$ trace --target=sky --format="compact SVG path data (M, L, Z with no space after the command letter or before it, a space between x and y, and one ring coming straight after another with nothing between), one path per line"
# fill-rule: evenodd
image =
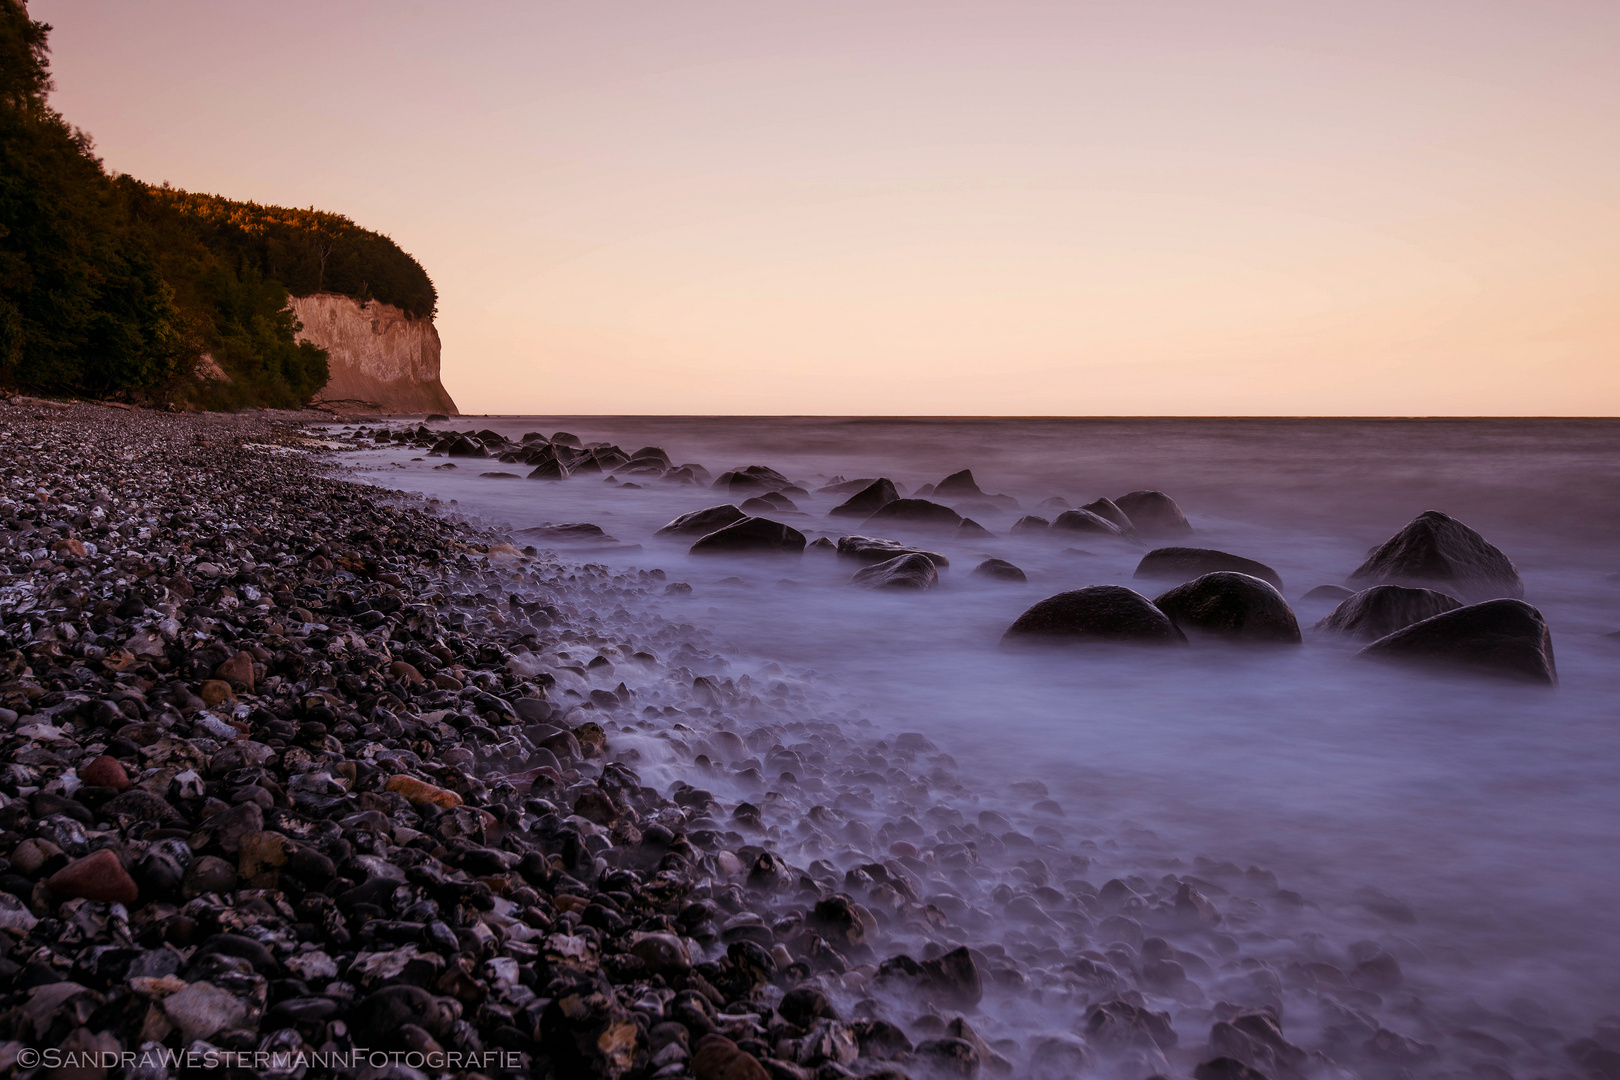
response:
M1149 0L1037 2L686 0L220 3L215 0L32 0L33 16L51 22L57 108L92 134L108 168L195 191L336 211L391 237L423 264L438 287L444 382L464 412L576 414L1181 415L1620 415L1620 5L1610 0Z

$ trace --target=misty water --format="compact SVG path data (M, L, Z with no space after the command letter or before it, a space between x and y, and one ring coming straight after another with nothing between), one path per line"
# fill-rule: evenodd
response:
M461 459L453 471L404 447L367 450L347 459L373 482L435 497L472 518L524 528L544 523L595 522L623 544L563 554L613 568L660 568L693 592L649 598L648 613L699 629L729 664L726 674L782 670L816 692L807 708L880 737L918 731L951 756L978 806L1028 814L1033 800L1015 781L1040 780L1063 812L1043 819L1069 849L1087 854L1093 886L1116 875L1215 874L1212 863L1270 870L1282 892L1249 900L1229 876L1215 902L1247 912L1233 933L1242 951L1281 968L1311 955L1350 968L1352 944L1369 939L1399 958L1406 984L1359 1006L1396 1031L1486 1031L1501 1047L1440 1038L1441 1058L1402 1066L1421 1073L1500 1068L1519 1076L1569 1068L1560 1048L1620 1005L1620 674L1620 616L1620 424L1608 421L1098 420L891 420L488 417L434 427L571 434L631 450L650 445L711 472L766 464L811 491L837 478L890 477L907 492L967 467L985 492L1011 496L1022 508L974 503L963 511L997 535L973 542L891 529L880 532L950 556L937 590L886 594L850 586L853 564L814 550L799 558L697 558L654 531L677 515L741 497L650 479L633 488L589 475L559 483L479 477L479 472L527 468ZM1197 532L1190 542L1257 559L1278 570L1307 637L1303 647L1258 649L1202 644L1168 650L1091 647L1028 654L998 648L1000 634L1031 603L1065 589L1130 580L1144 547L1097 537L1007 535L1013 520L1055 495L1074 505L1139 489L1161 489L1177 499ZM1505 680L1387 667L1355 658L1356 645L1309 630L1333 605L1300 600L1315 585L1343 582L1369 550L1425 509L1443 510L1476 528L1511 557L1552 630L1560 681L1552 690ZM826 512L845 496L811 495L777 518L813 538L872 531ZM1009 560L1028 573L1028 584L989 583L970 573L988 555ZM1344 1021L1299 1007L1285 1028L1310 1045L1304 1026ZM1214 990L1154 1007L1206 1009L1221 996ZM1207 1037L1208 1018L1181 1031L1184 1044Z

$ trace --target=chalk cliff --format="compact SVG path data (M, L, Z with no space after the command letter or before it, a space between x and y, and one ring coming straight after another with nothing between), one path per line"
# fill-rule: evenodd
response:
M328 350L330 375L327 385L316 395L316 402L341 403L346 409L371 409L391 413L459 412L440 381L440 340L431 318L412 319L397 307L372 301L363 305L349 297L332 293L320 293L290 298L289 304L301 325L297 337Z

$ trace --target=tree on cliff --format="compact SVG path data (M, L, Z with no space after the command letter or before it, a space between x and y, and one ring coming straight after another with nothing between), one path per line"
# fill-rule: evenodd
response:
M124 204L93 154L90 139L47 106L46 95L52 87L46 63L48 25L31 20L19 0L0 0L0 382L43 391L100 395L119 390L147 394L169 384L186 350L179 315L151 252L129 233Z
M46 103L52 84L47 63L49 26L31 19L21 0L0 0L0 385L38 392L182 401L217 408L302 405L324 386L329 375L325 350L297 341L287 296L326 291L396 305L414 318L434 315L437 293L422 266L387 238L334 213L269 206L147 185L125 175L108 176L87 135L71 126ZM198 371L222 371L224 378L198 377ZM198 364L205 352L215 365Z

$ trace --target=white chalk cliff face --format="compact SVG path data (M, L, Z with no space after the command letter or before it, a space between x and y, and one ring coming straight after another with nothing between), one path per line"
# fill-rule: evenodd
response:
M397 307L372 301L363 305L349 297L328 292L290 298L289 305L302 325L296 336L328 350L330 375L327 385L316 395L317 402L340 403L350 409L372 408L388 413L456 413L458 409L440 382L440 340L431 318L412 319Z

